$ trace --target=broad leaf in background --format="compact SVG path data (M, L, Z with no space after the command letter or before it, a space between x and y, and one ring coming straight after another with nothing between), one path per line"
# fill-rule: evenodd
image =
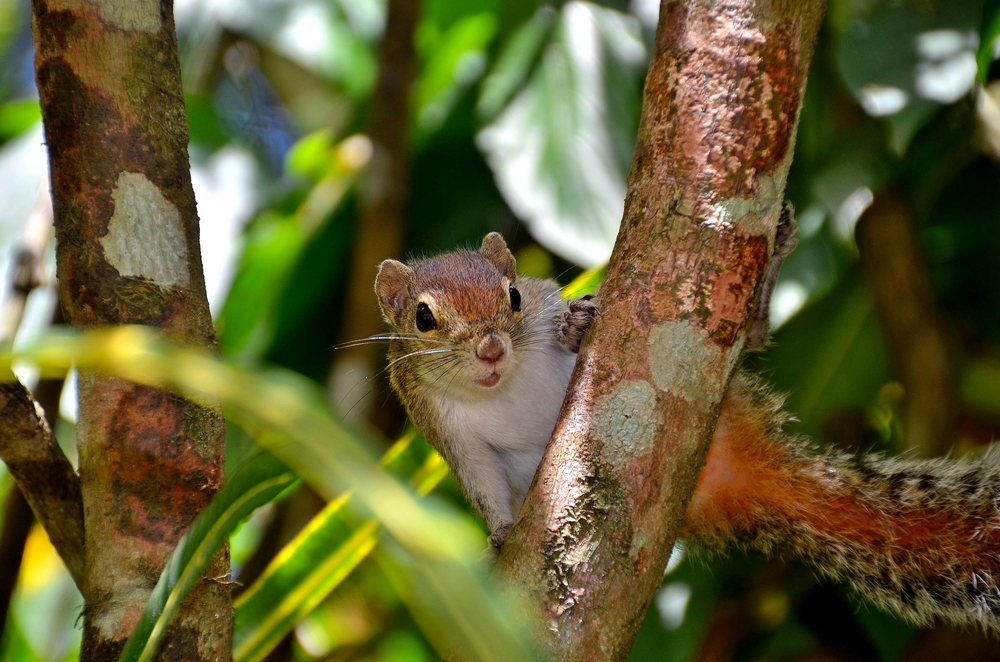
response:
M461 18L441 35L434 21L424 21L418 30L416 38L418 51L425 63L417 85L415 97L418 133L432 133L441 126L454 107L462 91L479 79L486 66L486 49L497 31L497 20L492 13L481 13Z
M863 409L874 401L880 388L892 379L889 362L870 292L856 271L842 280L833 291L805 309L775 335L774 343L760 358L759 365L778 389L789 394L785 408L800 421L791 426L815 439L823 438L824 415L850 408Z
M120 662L147 662L154 659L164 636L183 599L196 582L200 581L203 573L219 548L224 544L237 524L257 508L270 502L298 480L294 473L268 453L260 453L249 461L230 479L209 505L199 515L179 543L151 595L145 609L119 658Z
M462 656L499 662L535 659L518 628L482 577L473 572L471 562L484 545L483 534L470 521L434 499L419 503L412 492L378 466L369 449L374 445L329 416L314 385L289 371L275 371L265 376L223 364L200 350L179 348L164 343L149 328L128 326L76 334L52 334L21 353L0 352L0 370L9 370L14 360L32 362L44 370L63 369L75 364L79 369L109 372L137 382L175 390L191 400L211 407L221 400L229 416L328 500L352 490L359 515L373 514L399 546L408 563L397 568L404 580L430 591L417 606L430 603L444 611L433 615L413 614L418 621L429 624L424 633L440 652L457 651Z
M638 21L632 16L586 2L571 2L564 6L527 83L493 122L479 133L476 142L485 155L508 206L526 223L533 237L552 252L588 268L604 264L610 256L623 210L625 182L634 147L641 100L641 85L648 58ZM542 9L533 22L514 35L485 86L480 106L486 113L493 110L534 57L530 52L515 55L513 49L537 44L549 20Z
M292 215L267 210L252 223L246 234L246 244L228 296L217 321L220 343L227 356L259 356L269 346L274 329L269 327L273 320L274 309L307 244L342 201L359 173L371 159L371 142L365 136L353 135L335 144L329 132L321 131L302 138L288 154L288 169L292 174L313 181L303 200Z
M884 118L890 130L892 148L901 155L914 135L937 111L941 105L955 102L971 90L976 80L982 0L949 0L941 3L872 3L866 15L857 17L847 24L841 37L837 57L842 76L852 93L869 115Z

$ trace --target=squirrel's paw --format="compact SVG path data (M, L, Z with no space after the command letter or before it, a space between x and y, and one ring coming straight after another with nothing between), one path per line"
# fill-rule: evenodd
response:
M479 557L479 563L488 568L492 568L495 564L505 541L513 525L512 521L501 524L488 538L488 544Z
M568 301L568 308L557 315L556 319L557 337L558 342L569 351L573 353L578 352L584 335L592 324L598 313L598 308L590 294L581 298Z
M513 525L513 521L507 521L502 524L492 532L488 539L489 546L499 552L503 545Z
M774 251L765 271L762 284L755 316L751 323L746 344L746 349L754 350L764 347L768 341L770 329L770 308L771 298L783 261L794 249L797 245L797 241L794 237L797 229L797 224L791 204L786 202L783 206L779 219L776 234Z

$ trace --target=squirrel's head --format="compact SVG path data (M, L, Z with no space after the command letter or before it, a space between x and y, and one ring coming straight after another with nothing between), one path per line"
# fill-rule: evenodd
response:
M516 261L499 233L489 233L478 251L460 251L406 265L393 259L381 262L375 286L383 316L394 329L404 352L393 359L398 362L394 370L410 370L428 387L438 389L457 388L480 393L496 387L513 366L515 345L524 328L521 295L516 286Z

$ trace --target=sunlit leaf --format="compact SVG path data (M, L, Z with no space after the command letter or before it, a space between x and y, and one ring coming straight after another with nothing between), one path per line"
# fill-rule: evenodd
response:
M33 125L41 119L41 112L39 103L37 99L24 99L0 104L0 143L18 135Z
M263 375L220 363L201 350L177 348L164 343L146 327L119 327L80 334L53 334L23 351L0 353L0 368L9 367L15 359L36 363L45 371L75 364L82 370L97 370L113 373L132 381L175 390L195 402L208 406L221 401L230 417L264 444L272 453L329 500L352 490L351 508L361 515L369 513L376 518L410 561L403 571L405 579L432 592L425 597L443 610L424 622L435 625L423 631L437 649L485 660L527 660L533 657L510 617L494 597L486 581L472 570L471 564L484 545L483 535L469 519L458 515L433 498L419 504L414 494L378 466L363 435L330 418L314 385L286 370Z
M561 293L564 298L569 299L577 298L586 295L595 293L605 277L607 268L605 264L605 266L598 267L586 270L566 286L563 289Z
M202 576L215 554L239 522L259 507L271 501L298 480L294 473L268 453L261 453L249 461L224 487L200 514L179 543L151 595L145 609L119 658L120 662L147 662L155 657L166 631L186 594Z
M585 2L566 3L526 85L518 92L497 118L477 135L477 143L485 154L500 190L512 210L526 223L534 239L553 252L586 267L601 265L610 257L623 209L626 176L633 152L641 99L641 77L648 59L638 23L632 16Z
M370 520L353 532L337 516L347 500L346 496L329 503L275 558L261 576L235 603L236 611L233 657L236 662L256 662L264 658L302 618L316 608L343 579L367 556L377 543L380 532L377 522Z
M256 662L264 658L295 626L300 620L314 610L371 552L378 541L381 531L376 521L370 520L353 529L341 520L340 515L349 495L331 501L297 536L278 553L259 578L237 599L233 657L236 662ZM419 495L427 495L448 474L448 467L439 454L432 451L410 480ZM394 464L410 447L416 435L412 431L395 443L383 457L383 466Z

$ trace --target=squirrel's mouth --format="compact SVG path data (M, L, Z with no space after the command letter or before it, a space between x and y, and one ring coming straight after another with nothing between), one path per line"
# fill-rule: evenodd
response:
M476 384L486 388L491 388L497 384L500 380L501 376L498 372L495 371L483 379L476 380Z

